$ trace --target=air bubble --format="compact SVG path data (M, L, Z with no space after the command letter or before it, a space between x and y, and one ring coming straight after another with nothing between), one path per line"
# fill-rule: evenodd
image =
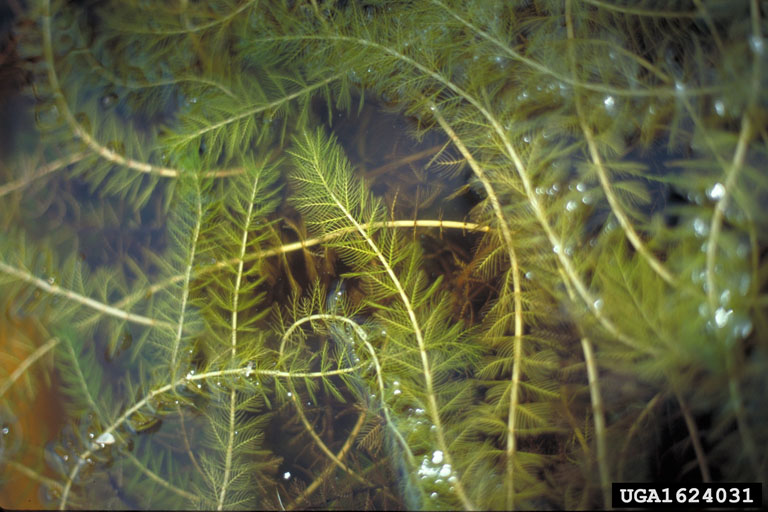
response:
M567 202L566 206L566 210L570 212L575 211L578 205L579 204L575 201L571 200Z
M714 104L714 107L717 114L722 118L725 114L725 106L723 101L721 100L716 100Z
M751 49L754 53L758 55L762 55L765 49L764 40L761 36L753 35L749 39L749 45Z
M725 194L725 188L722 184L718 182L710 188L707 192L708 197L713 200L718 200L722 198Z
M449 464L444 464L440 470L439 472L439 476L443 477L447 477L451 475L452 470L451 469L451 465Z
M100 102L103 108L108 108L115 104L117 102L118 98L117 94L113 93L112 93L104 95L101 99Z
M752 322L748 319L741 323L737 326L738 332L741 338L745 338L751 333L752 329Z
M593 305L596 310L599 311L603 308L604 304L604 302L602 299L598 299L594 301Z
M709 232L709 228L706 222L702 218L697 217L693 222L694 233L695 232L697 236L702 237L706 236Z
M444 456L442 451L441 450L437 450L433 452L432 461L433 464L441 464Z
M291 477L291 473L289 471L285 471L287 472L284 472L283 477L284 480L289 480Z
M748 273L742 273L739 284L739 291L742 296L745 296L748 292L750 288L751 283L751 279Z
M613 111L615 104L615 99L611 96L609 95L604 98L603 103L605 107L608 112Z
M292 394L292 392L287 392L287 395L290 399L293 395Z
M3 427L0 431L4 435L8 435L10 431L9 427L5 426L7 427Z
M585 184L581 182L580 182L576 185L576 189L580 192L582 192L586 191L587 188Z
M721 307L716 310L715 315L715 321L718 327L718 328L723 328L728 322L730 318L733 313L733 310L726 310Z

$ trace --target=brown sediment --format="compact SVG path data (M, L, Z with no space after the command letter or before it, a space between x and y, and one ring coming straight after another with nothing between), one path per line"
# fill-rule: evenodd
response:
M0 463L0 506L11 509L42 509L51 505L41 502L40 482L30 475L52 476L43 462L43 451L46 444L61 428L64 415L60 405L61 400L56 391L55 378L43 376L50 370L51 355L47 354L32 364L29 368L7 391L0 399L0 407L5 414L12 413L11 417L1 418L2 427L8 427L6 446L16 451L4 455L4 459L13 458L13 466ZM12 313L6 311L4 321L0 323L0 383L4 383L26 358L47 341L33 320L13 318ZM21 471L25 468L31 471Z

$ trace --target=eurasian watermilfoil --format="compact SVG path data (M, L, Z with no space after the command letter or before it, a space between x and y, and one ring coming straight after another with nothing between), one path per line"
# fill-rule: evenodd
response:
M31 134L0 170L0 291L10 325L32 316L40 339L8 334L22 348L0 376L4 433L0 446L3 486L22 476L44 485L51 508L309 508L508 509L607 508L612 481L766 481L766 279L767 109L766 5L758 0L603 1L599 0L441 1L65 1L33 0L16 26L17 51L27 73ZM33 447L14 426L14 411L51 380L64 412L59 433Z

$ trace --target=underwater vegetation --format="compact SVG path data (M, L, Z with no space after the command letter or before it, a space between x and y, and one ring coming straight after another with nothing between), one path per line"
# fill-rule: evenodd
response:
M768 263L768 92L768 4L757 0L522 0L514 1L174 0L29 0L4 41L3 77L13 61L23 97L6 100L0 176L0 298L3 308L0 363L0 496L28 486L42 507L66 509L600 509L610 507L610 482L768 482Z

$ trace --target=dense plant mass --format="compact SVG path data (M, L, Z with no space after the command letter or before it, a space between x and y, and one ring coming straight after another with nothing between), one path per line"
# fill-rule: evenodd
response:
M608 507L611 481L766 481L768 358L766 227L768 128L768 8L760 0L264 1L33 0L14 29L15 50L25 67L29 112L18 120L15 150L4 155L0 186L0 288L8 349L0 376L0 478L5 490L23 478L43 487L44 506L64 508L292 508L533 509ZM19 427L25 403L51 392L62 411L48 438L32 441Z

